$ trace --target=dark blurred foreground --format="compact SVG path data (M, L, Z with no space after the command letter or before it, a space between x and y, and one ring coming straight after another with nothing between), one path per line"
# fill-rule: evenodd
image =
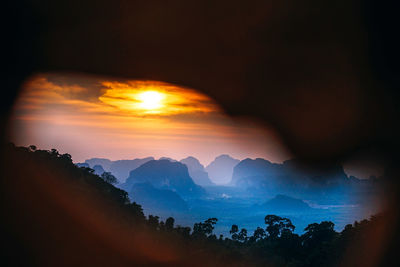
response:
M8 242L8 254L2 259L13 265L62 266L87 265L91 266L152 265L185 266L350 266L358 265L372 266L378 263L377 259L382 253L382 247L376 247L372 244L385 244L383 239L390 229L387 224L388 214L381 214L345 227L341 233L334 231L332 222L312 223L305 228L305 233L301 235L293 233L295 227L289 219L273 215L266 215L265 220L266 227L258 227L253 235L248 235L247 230L232 224L231 238L215 236L213 230L218 218L211 218L203 222L195 223L192 229L188 227L175 226L173 217L161 222L157 216L150 215L146 219L140 206L129 201L128 194L105 181L90 168L78 167L73 163L69 154L59 154L56 149L51 151L37 150L33 145L29 148L19 147L9 144L4 150L7 154L8 177L13 177L12 181L1 185L7 189L4 196L10 202L4 207L3 227L8 236L3 237L3 242ZM16 194L6 192L17 192L24 197L19 198ZM363 253L364 257L355 257ZM20 168L23 161L25 168Z
M392 181L387 213L364 232L362 242L355 239L343 250L351 253L339 264L355 266L386 266L398 262L399 228L399 160L399 72L398 1L290 1L277 3L270 1L90 1L22 1L5 4L2 19L6 37L3 43L3 65L7 70L1 74L5 92L1 100L1 126L6 129L8 116L22 82L37 71L72 71L140 79L160 80L195 88L211 96L232 115L257 118L273 126L296 157L313 164L345 159L366 151L382 158L386 164L386 176ZM52 166L42 165L11 153L3 142L1 159L2 235L2 260L33 265L113 265L173 263L211 265L214 259L203 255L187 257L179 242L175 243L161 237L149 238L153 232L145 230L130 232L113 205L94 193L79 193L81 189L67 179L59 178L67 174L54 174ZM6 139L6 131L2 131L2 140Z

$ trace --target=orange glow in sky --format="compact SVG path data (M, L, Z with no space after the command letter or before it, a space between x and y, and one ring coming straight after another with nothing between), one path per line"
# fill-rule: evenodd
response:
M262 157L278 163L290 157L275 135L272 131L254 122L234 120L223 113L222 109L209 97L192 89L157 81L148 81L113 79L99 77L56 73L48 73L35 76L27 81L15 106L11 122L10 139L18 145L35 145L42 149L56 148L62 153L69 153L76 163L92 157L103 157L113 160L138 158L152 156L156 158L164 156L179 160L188 156L193 156L199 159L203 164L207 164L220 154L228 154L237 159Z
M155 91L145 91L143 92L138 94L138 99L140 100L139 107L140 108L154 112L162 112L162 109L164 106L162 102L165 97L166 96L162 93Z
M209 98L192 90L175 86L170 84L152 81L128 81L124 83L106 81L101 84L107 89L103 95L98 98L102 102L116 107L122 111L137 115L155 114L164 115L172 115L185 113L206 112L216 111L217 107Z

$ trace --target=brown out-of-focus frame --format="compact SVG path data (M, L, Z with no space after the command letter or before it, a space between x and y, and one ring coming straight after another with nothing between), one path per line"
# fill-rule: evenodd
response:
M399 151L398 120L399 55L398 22L396 12L399 6L395 1L382 2L378 1L218 1L66 1L21 1L7 4L4 9L3 23L6 37L3 41L3 90L1 124L6 129L8 115L22 82L35 72L52 71L74 72L169 82L197 89L212 97L232 116L248 116L257 118L273 126L296 157L314 163L343 159L365 149L378 152L387 162L387 175L392 179L390 213L387 223L371 235L370 244L357 244L360 255L351 255L352 264L377 265L392 257L396 243L390 243L398 234L394 229L399 229L397 219L397 155ZM10 183L2 183L4 192L9 197ZM10 199L5 198L5 210L9 210ZM60 246L59 256L65 256ZM41 245L33 240L32 246ZM33 189L45 189L31 185ZM2 131L3 140L7 131ZM33 205L30 209L40 209ZM49 206L48 215L53 210Z

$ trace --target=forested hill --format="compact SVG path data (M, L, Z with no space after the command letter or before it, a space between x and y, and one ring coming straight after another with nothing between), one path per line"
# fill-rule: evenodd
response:
M213 218L194 224L193 229L174 225L174 218L169 218L161 222L157 216L144 216L141 206L129 201L127 192L119 189L110 184L111 178L97 176L92 169L73 165L70 154L61 154L56 150L39 150L35 147L19 147L9 144L5 150L7 155L4 167L5 176L2 181L2 219L3 244L7 244L3 259L12 260L13 265L88 266L129 266L136 265L195 266L340 266L345 261L352 260L352 266L361 266L368 261L368 252L371 248L367 233L383 231L382 215L346 227L341 233L335 232L333 223L327 221L308 225L303 235L293 233L295 227L289 219L271 215L265 216L265 225L250 233L236 225L232 225L231 237L216 236L213 231L218 219Z

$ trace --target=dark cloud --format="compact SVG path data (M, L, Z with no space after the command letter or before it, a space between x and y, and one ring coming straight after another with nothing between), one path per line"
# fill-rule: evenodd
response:
M102 85L100 80L98 76L85 74L61 72L55 73L48 73L44 74L47 81L55 85L65 88L62 92L64 96L72 99L76 99L88 101L93 101L98 99L98 97L102 95L105 89ZM78 87L83 89L79 91L69 91L66 89L71 88Z

